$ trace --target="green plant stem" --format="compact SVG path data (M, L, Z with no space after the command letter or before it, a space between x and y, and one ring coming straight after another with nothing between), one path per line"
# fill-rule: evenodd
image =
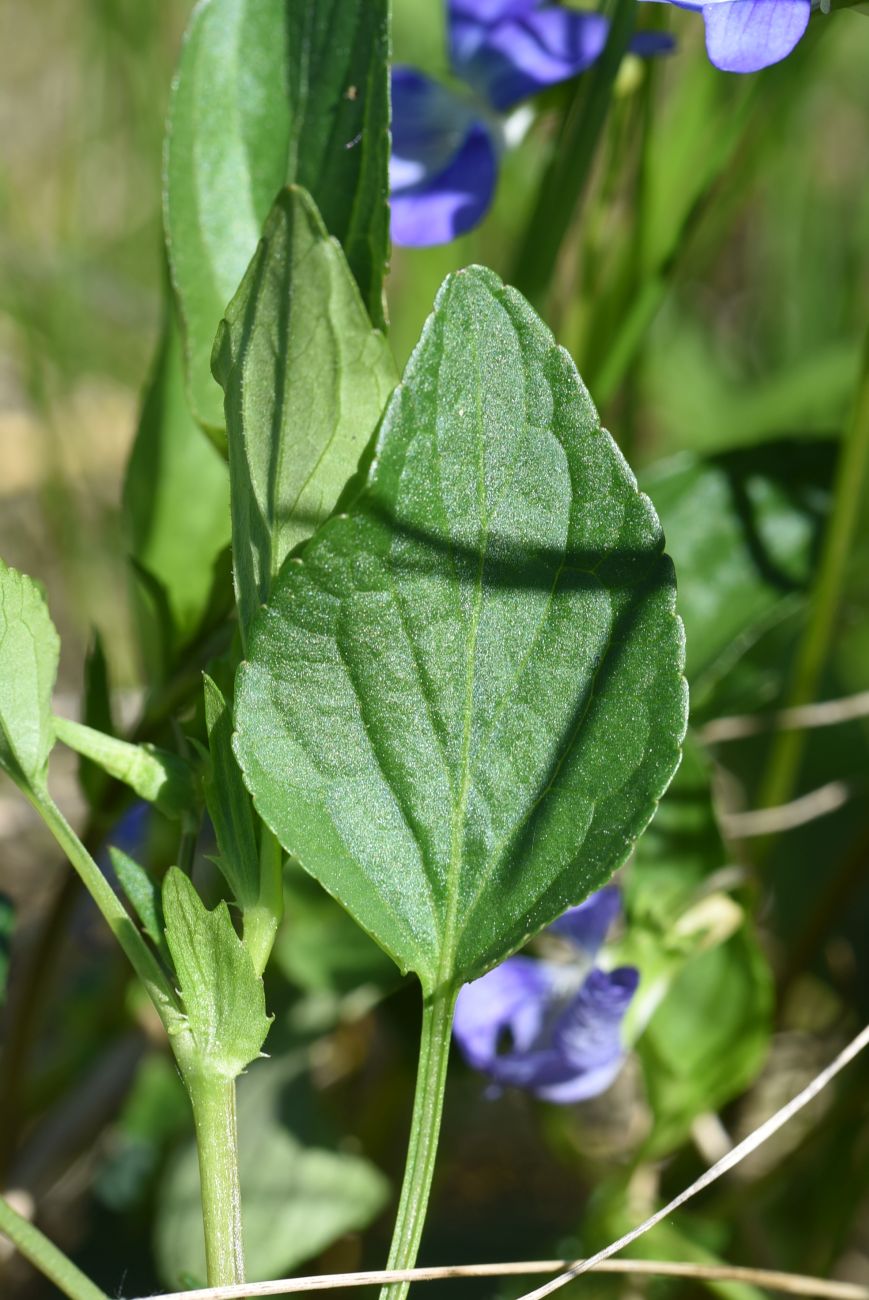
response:
M13 1209L5 1199L0 1196L0 1231L10 1239L21 1254L71 1300L108 1300L107 1296L61 1251L36 1227Z
M815 699L820 678L835 630L836 616L864 491L869 453L869 334L867 330L853 411L839 457L829 523L815 580L812 588L807 622L799 648L790 690L786 703L787 707L799 707ZM774 807L787 802L791 796L798 776L807 734L803 728L777 732L759 802L761 807Z
M194 1070L183 1072L193 1109L198 1154L208 1286L240 1284L244 1281L244 1267L238 1156L235 1080Z
M563 120L551 162L544 176L533 212L523 238L511 280L536 307L542 306L550 285L562 244L590 175L611 102L613 84L633 34L636 8L634 0L615 0L609 36L603 52L592 69L581 78Z
M405 1174L387 1267L392 1270L413 1267L416 1260L425 1219L435 1166L451 1037L452 1022L457 990L443 986L424 1000L418 1071ZM405 1282L383 1286L379 1300L403 1300L411 1284Z
M31 791L30 798L81 878L149 994L166 1027L191 1100L197 1139L209 1285L236 1284L244 1281L234 1079L206 1073L195 1056L192 1043L174 993L155 958L94 861L46 790Z
M29 791L30 800L77 872L146 989L167 1029L177 1027L180 1012L174 992L155 958L96 863L54 802L46 789Z
M586 376L597 403L603 407L615 396L637 355L652 323L671 289L692 238L709 211L722 176L732 160L752 121L752 112L757 95L746 97L735 109L707 161L705 181L673 226L669 239L658 255L657 263L645 272L638 265L630 292L623 300L615 332L611 335L606 352L596 366L586 366ZM594 317L589 332L593 339L601 334L602 322ZM628 249L628 258L636 257L636 249Z

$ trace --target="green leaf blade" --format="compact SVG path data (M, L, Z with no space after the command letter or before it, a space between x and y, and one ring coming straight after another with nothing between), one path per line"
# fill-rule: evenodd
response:
M213 431L223 429L222 401L208 368L215 331L255 251L262 224L281 185L298 181L311 191L331 232L343 245L372 320L383 325L382 288L388 252L387 178L389 149L388 0L305 0L289 5L280 0L207 0L194 10L180 59L167 128L164 205L169 258L184 325L191 405L199 420Z
M288 553L326 519L358 462L398 377L385 338L373 329L340 248L329 235L308 193L292 186L280 194L266 224L263 240L227 313L215 344L213 369L225 392L232 495L234 570L242 622L246 627L269 594L272 582Z
M59 660L60 642L40 587L30 578L0 561L0 767L24 790L44 787L48 758L54 742L54 726L51 711L51 695L54 688Z
M387 0L310 0L288 7L291 101L288 181L299 183L314 196L328 231L340 241L370 317L376 326L384 327L383 282L389 246L388 174L390 102L387 70L390 56Z
M686 720L682 630L674 608L674 582L657 519L597 416L568 358L521 297L484 269L475 268L448 279L381 427L367 483L348 515L334 517L283 571L270 604L255 626L237 690L237 754L261 815L285 846L426 989L474 978L607 879L628 853L676 768Z

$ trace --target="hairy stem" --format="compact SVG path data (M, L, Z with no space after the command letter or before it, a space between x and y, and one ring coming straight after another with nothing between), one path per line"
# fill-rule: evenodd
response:
M244 1266L238 1158L235 1079L190 1070L184 1074L193 1109L198 1155L208 1284L213 1286L238 1284L244 1282Z
M811 596L807 622L799 648L787 705L792 708L814 701L835 628L837 611L848 565L853 537L863 499L869 451L869 335L867 331L853 412L839 458L828 527ZM805 730L779 731L773 744L767 775L761 791L760 806L767 809L788 802L797 779L806 739Z
M425 1220L435 1166L451 1037L452 1021L457 989L442 987L424 1000L417 1080L405 1173L387 1269L408 1269L415 1263ZM402 1300L409 1288L408 1281L384 1286L379 1300Z
M107 1296L61 1251L34 1225L16 1211L4 1198L0 1197L0 1231L11 1240L19 1252L41 1273L53 1282L57 1288L72 1300L108 1300Z

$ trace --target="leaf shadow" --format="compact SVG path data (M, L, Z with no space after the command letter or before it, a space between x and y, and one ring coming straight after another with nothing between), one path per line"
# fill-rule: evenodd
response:
M483 549L402 519L370 499L365 505L365 515L388 530L389 536L412 544L401 548L400 559L388 558L393 572L442 575L444 556L449 555L458 582L470 585L481 581L484 589L557 592L608 590L616 593L617 603L605 651L587 687L579 693L569 718L549 749L548 762L536 773L533 789L523 801L527 810L498 849L486 881L463 918L465 927L485 893L487 881L499 877L509 889L517 883L532 850L544 801L559 779L560 772L579 740L595 700L607 693L618 678L637 623L650 597L673 584L673 567L660 535L645 547L562 548L536 545L531 547L503 534L488 534ZM558 881L576 868L582 845L530 907L544 906L546 894L559 891ZM631 844L621 845L614 836L613 862L607 867L607 875L623 861ZM485 763L486 750L475 755L475 767ZM552 909L554 915L568 904L564 901Z
M835 462L836 445L827 441L806 443L792 438L768 445L725 452L711 458L726 477L735 512L741 523L746 547L760 575L769 585L787 594L805 589L806 580L814 569L820 546L827 511L824 497L830 486ZM752 481L759 480L772 484L783 494L794 513L803 516L810 525L811 533L805 576L788 572L774 553L758 500L752 491Z

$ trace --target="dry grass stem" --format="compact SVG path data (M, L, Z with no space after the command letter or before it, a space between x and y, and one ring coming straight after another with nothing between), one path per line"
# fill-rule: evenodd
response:
M564 1268L568 1261L560 1260L533 1261L376 1271L311 1276L274 1281L172 1293L155 1300L256 1300L261 1297L409 1281L416 1282L456 1279L510 1277L554 1272ZM729 1281L746 1283L786 1294L820 1298L824 1300L869 1300L869 1288L859 1285L776 1271L724 1265L707 1265L684 1262L645 1260L616 1260L608 1259L595 1266L595 1271L613 1274L678 1277L704 1281Z

